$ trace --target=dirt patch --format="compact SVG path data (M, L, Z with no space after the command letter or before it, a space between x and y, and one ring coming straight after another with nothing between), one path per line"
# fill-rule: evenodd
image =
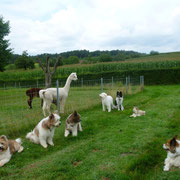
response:
M73 163L74 168L75 167L79 166L82 162L83 161L76 161L74 162Z
M102 150L99 149L93 149L93 152L98 152Z
M127 156L136 156L136 154L132 152L126 152L119 155L122 157Z

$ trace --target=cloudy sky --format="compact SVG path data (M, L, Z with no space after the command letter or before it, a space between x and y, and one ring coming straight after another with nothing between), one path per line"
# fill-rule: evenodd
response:
M59 53L74 50L86 49L91 51L98 50L111 50L115 49L126 50L131 50L148 53L152 50L164 52L180 51L180 0L0 0L0 14L4 19L6 21L10 21L11 32L7 38L10 40L11 46L15 54L22 54L22 51L26 50L30 55L34 55L44 53Z

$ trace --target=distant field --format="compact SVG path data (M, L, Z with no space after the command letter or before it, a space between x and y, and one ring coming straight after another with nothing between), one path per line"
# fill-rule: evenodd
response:
M101 63L85 65L83 64L73 65L69 65L63 66L58 68L54 76L54 79L60 78L65 78L72 72L77 72L78 75L81 76L88 74L92 74L112 72L128 71L141 70L151 70L180 68L180 53L178 52L176 53L170 53L144 57L123 61L107 63ZM18 70L6 71L2 73L0 73L0 80L1 82L12 81L29 81L42 80L44 79L44 75L41 69L37 68L33 70Z
M89 96L89 100L93 99L87 103L84 97L80 102L86 102L87 105L84 109L79 110L81 115L83 132L79 132L78 137L72 137L64 138L64 132L65 120L68 114L61 117L62 124L55 132L54 142L55 146L44 150L41 146L31 143L24 138L26 133L33 127L26 126L26 119L19 119L23 124L25 128L18 136L22 137L23 141L24 151L20 154L15 154L9 163L0 169L1 180L22 179L44 179L48 180L52 179L77 180L128 180L160 180L158 179L178 180L180 175L179 169L174 168L169 172L164 172L163 167L166 154L161 145L176 134L180 136L180 123L179 119L180 109L180 103L179 85L172 86L147 86L144 91L138 93L130 96L126 96L124 100L124 105L125 109L123 112L114 110L110 113L106 112L102 112L102 108L99 100L97 96L99 89L87 89L75 94L75 88L71 93L70 97L76 101L76 96L82 96L84 92L92 92ZM132 107L135 105L146 111L146 115L141 117L133 118L128 118L132 111ZM27 114L32 118L27 120L31 121L34 125L43 114L33 115L35 110L26 110ZM17 109L13 111L15 114L12 118L16 118L19 114L20 110L17 102ZM81 106L75 103L72 108ZM95 106L88 107L92 102ZM24 109L28 107L24 103Z

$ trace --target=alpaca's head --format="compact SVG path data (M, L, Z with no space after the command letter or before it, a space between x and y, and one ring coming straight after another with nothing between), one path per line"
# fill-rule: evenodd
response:
M75 73L71 73L69 77L71 80L77 80L78 78L77 79L77 74Z

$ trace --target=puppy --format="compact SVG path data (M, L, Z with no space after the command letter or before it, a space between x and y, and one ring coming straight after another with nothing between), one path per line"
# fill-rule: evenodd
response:
M54 146L53 139L55 128L56 127L57 127L61 124L60 117L57 112L54 112L54 113L43 119L39 122L32 132L29 132L26 136L26 138L30 140L32 142L36 144L40 144L45 148L47 148L48 144L52 146Z
M118 90L117 93L115 102L115 106L116 106L119 112L119 110L123 111L124 109L123 104L122 106L123 102L123 96L121 91L119 92Z
M145 115L145 111L139 110L139 108L135 107L133 109L133 114L129 116L131 117L135 117Z
M78 130L81 131L82 131L81 122L81 118L79 114L75 111L74 112L74 113L68 116L67 120L66 118L65 127L65 132L64 136L67 137L72 131L72 136L77 136Z
M21 145L22 143L20 138L19 138L15 140L8 140L6 136L5 135L1 135L3 136L0 136L0 167L1 167L5 164L10 161L12 154L16 152L17 150L17 152L21 152L23 151L23 147Z
M163 148L167 151L167 157L164 162L165 166L164 167L164 171L169 171L169 169L173 166L180 168L180 140L177 139L177 136L176 136L171 139L165 144L163 144Z
M107 106L108 112L110 112L112 111L110 110L116 108L113 103L113 98L105 93L102 93L98 95L100 96L102 101L102 107L104 112Z

